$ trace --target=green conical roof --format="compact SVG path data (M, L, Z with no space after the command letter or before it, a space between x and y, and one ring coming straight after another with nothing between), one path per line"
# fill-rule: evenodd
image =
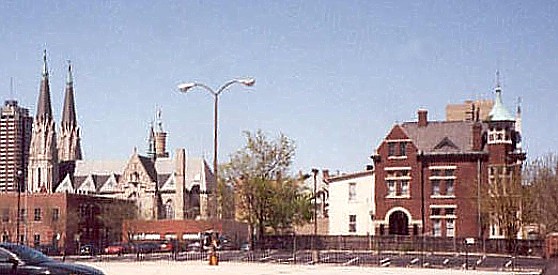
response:
M492 109L489 114L489 120L492 121L514 121L515 119L509 112L505 107L502 101L501 93L501 89L498 85L495 90L496 94L496 97L495 102Z

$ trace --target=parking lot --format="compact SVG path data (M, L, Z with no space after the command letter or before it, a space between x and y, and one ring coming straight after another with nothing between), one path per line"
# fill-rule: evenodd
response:
M547 262L543 259L534 257L516 257L493 255L482 256L478 255L418 253L383 253L379 254L368 251L320 251L317 256L310 251L298 251L294 253L290 251L271 250L265 251L252 251L246 252L235 250L218 251L220 263L249 263L295 265L317 265L383 267L381 268L393 267L415 268L426 269L476 270L491 271L509 271L538 272L542 270ZM208 256L206 252L181 252L176 254L170 253L141 253L118 255L104 255L92 257L82 257L74 260L100 262L145 262L161 260L207 264Z

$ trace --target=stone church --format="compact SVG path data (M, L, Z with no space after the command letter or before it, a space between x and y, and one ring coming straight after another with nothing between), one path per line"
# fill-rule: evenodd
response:
M146 155L140 155L135 148L129 158L119 161L83 160L80 141L81 133L77 120L71 63L68 68L62 117L58 135L56 131L56 124L52 113L46 50L43 57L43 68L36 114L33 122L26 187L28 193L74 193L134 201L138 212L138 218L146 220L171 219L179 220L188 219L207 219L213 216L211 196L216 187L214 174L204 159L189 157L183 148L176 149L174 155L170 156L166 149L167 132L163 131L160 111L158 112L156 130L152 125L149 134L149 147Z

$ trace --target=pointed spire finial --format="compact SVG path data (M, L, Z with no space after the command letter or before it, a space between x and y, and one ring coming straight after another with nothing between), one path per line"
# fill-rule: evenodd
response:
M500 82L500 73L498 69L496 72L496 87L497 89L501 87Z
M157 129L159 133L163 132L162 121L162 109L161 107L157 107Z
M43 67L43 71L42 73L43 77L48 77L48 73L47 58L47 53L46 49L44 49L43 56L43 63L44 61Z
M68 69L67 80L67 84L73 84L73 78L72 71L71 60L67 60L68 64Z
M521 113L521 107L522 99L523 98L519 97L517 99L517 115L520 115Z

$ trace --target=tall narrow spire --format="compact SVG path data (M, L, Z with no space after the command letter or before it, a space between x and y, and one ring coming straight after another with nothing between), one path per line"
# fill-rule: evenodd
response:
M40 85L40 92L37 107L37 111L36 118L37 120L42 119L52 119L52 114L50 96L49 81L48 74L47 59L46 50L44 50L43 61L44 61L43 68L42 77Z
M155 135L153 123L151 120L149 133L148 140L148 147L147 154L150 158L154 159L156 158Z
M77 124L74 96L73 83L72 69L70 60L68 63L68 69L66 85L65 92L65 97L64 101L62 119L61 123L62 127L75 127Z
M47 57L47 53L46 48L43 53L43 59L44 63L43 64L43 69L42 74L43 78L48 78L48 74Z

